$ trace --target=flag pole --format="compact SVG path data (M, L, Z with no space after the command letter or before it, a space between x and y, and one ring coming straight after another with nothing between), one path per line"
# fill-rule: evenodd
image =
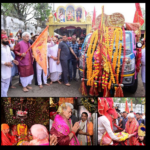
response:
M41 34L46 30L48 30L46 29L50 26L47 26L42 32L32 45L31 45L25 53L26 55L27 53L37 42L40 37ZM21 57L20 61L24 58L22 57Z

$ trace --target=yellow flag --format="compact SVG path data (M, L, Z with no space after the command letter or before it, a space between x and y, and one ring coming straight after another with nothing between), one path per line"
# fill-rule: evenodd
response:
M40 65L43 70L46 76L47 74L47 45L48 29L48 25L39 36L33 44L32 47L33 54L35 59L39 65Z

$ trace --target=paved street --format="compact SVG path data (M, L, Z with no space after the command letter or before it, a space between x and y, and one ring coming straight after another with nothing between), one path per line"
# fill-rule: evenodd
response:
M13 78L12 84L17 87L15 88L17 89L9 89L8 93L8 97L82 97L81 93L79 92L79 88L81 84L81 81L75 82L77 81L73 81L70 83L71 85L72 86L68 87L63 84L61 85L57 83L53 83L52 85L48 86L44 85L42 89L41 89L37 86L34 83L34 79L31 85L33 89L26 93L22 91L22 87L19 84L19 80L18 76L17 76ZM143 84L141 80L141 73L139 73L138 78L138 88L135 94L132 94L130 93L126 90L124 90L124 96L127 97L143 97L144 94L145 96ZM50 82L49 79L48 82Z

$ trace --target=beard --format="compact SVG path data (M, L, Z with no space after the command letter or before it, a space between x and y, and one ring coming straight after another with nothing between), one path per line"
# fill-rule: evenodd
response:
M2 41L2 44L7 45L9 45L9 41Z

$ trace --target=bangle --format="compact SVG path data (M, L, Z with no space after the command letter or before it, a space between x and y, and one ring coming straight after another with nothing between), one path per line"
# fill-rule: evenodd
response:
M20 53L19 55L21 56L23 54Z
M72 131L70 132L74 134L74 137L76 135L75 132Z

